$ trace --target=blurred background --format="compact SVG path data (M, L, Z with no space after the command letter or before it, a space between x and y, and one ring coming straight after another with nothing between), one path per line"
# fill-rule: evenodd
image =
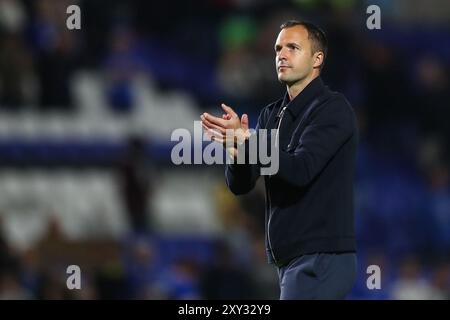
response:
M343 92L357 113L360 134L355 191L358 253L358 279L349 299L450 299L450 185L449 181L450 105L450 2L445 0L415 1L297 0L206 0L165 2L118 0L0 0L0 299L277 299L279 292L275 267L266 264L264 246L264 189L261 183L248 195L236 198L226 188L222 165L173 165L170 158L172 130L183 127L190 131L203 111L221 115L220 102L226 102L239 113L247 112L254 127L260 109L282 95L285 89L276 79L273 46L281 23L288 19L309 19L327 31L331 46L322 77L331 89ZM82 290L66 289L66 267L75 264L81 267ZM81 7L81 30L68 31L66 8L73 3ZM368 30L366 7L374 3L381 8L381 30ZM381 290L368 290L366 268L373 263L381 268Z

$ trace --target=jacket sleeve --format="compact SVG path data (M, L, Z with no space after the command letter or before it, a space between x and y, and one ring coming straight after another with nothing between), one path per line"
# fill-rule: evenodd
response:
M294 151L289 153L280 149L279 158L279 169L276 176L294 185L302 187L310 183L326 165L339 149L356 131L356 120L352 109L344 97L340 96L331 100L324 106L323 110L319 111L309 125L308 124L300 137L298 145Z
M254 187L260 175L260 167L256 164L249 164L247 160L245 164L239 164L235 163L226 165L225 172L226 182L229 189L236 195L240 195L245 194L251 191ZM265 107L260 114L257 125L254 132L258 132L259 128L265 128L264 122L266 111L267 111ZM249 149L247 144L244 151L248 154Z

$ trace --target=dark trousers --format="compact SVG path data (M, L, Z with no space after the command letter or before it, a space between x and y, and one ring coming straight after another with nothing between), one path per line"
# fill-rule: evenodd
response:
M288 265L278 268L279 281L280 285L280 300L309 299L319 299L323 300L338 299L344 299L351 290L354 284L356 277L356 253L316 253L301 256L292 260Z

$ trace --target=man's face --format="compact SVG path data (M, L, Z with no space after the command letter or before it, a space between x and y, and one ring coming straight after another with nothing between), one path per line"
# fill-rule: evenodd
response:
M313 55L311 49L311 43L309 39L307 30L301 25L295 26L283 29L279 34L275 44L276 60L276 67L279 81L288 85L292 85L299 81L303 80L313 72L313 68L316 55Z

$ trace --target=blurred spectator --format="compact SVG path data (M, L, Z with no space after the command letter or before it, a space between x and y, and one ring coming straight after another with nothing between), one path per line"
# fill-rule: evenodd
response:
M450 79L449 77L450 67L445 65L439 58L432 55L420 57L416 63L414 73L414 91L413 107L419 120L420 127L426 135L442 136L445 140L447 150L450 145L450 130L447 119L450 119L450 110L449 106L450 96Z
M264 219L264 215L262 214L265 210L264 193L264 189L262 181L258 181L256 185L254 190L248 194L240 197L240 204L243 209L245 214L249 215L249 231L253 233L253 234L264 235L264 230L265 226Z
M152 230L153 224L153 216L151 212L151 207L148 202L151 196L151 179L154 179L151 164L147 161L146 154L146 144L143 137L133 136L128 139L124 154L118 167L119 189L132 230L137 233L144 233Z
M41 86L40 91L40 106L44 109L70 109L74 107L70 89L70 81L77 64L79 63L77 53L77 43L73 32L67 31L63 31L56 36L54 47L48 51L42 52L39 56L37 66Z
M366 94L364 103L368 108L368 125L371 131L375 129L382 131L390 129L388 132L390 136L398 131L398 127L392 130L392 126L398 126L398 123L403 123L410 118L410 112L407 107L411 105L411 97L407 94L408 90L405 70L403 70L404 65L397 62L401 60L398 53L390 46L378 41L367 41L361 52L361 58L363 63L359 66L361 72L364 76L365 90Z
M251 48L255 40L257 26L254 20L251 16L229 17L220 28L219 35L221 42L223 56L220 63L219 74L223 88L228 95L233 95L239 98L247 98L252 96L257 83L258 78L255 74L256 69L253 60Z
M27 300L33 298L32 294L25 288L20 284L19 277L15 272L6 272L0 275L0 300Z
M432 279L431 280L431 284L434 289L434 294L433 298L435 299L450 300L450 262L444 262L443 263L437 264L433 271Z
M20 280L23 285L34 297L38 297L42 284L42 261L40 261L40 256L36 249L32 248L24 252L21 257L22 266L21 267L21 275Z
M200 281L201 292L204 299L212 299L216 300L229 299L250 299L254 297L255 293L252 286L250 274L236 261L228 245L224 242L218 241L215 248L215 256L210 266L206 267L202 274Z
M62 265L58 264L59 265L52 265L47 267L43 275L42 287L40 292L39 299L48 300L54 300L73 299L73 292L68 290L66 284L66 276L65 271Z
M152 242L145 238L138 237L137 239L131 241L129 245L125 247L125 275L128 287L126 297L133 299L162 299L166 297L163 289L159 287L160 271L160 254L156 246Z
M430 283L425 280L422 273L422 268L417 258L411 255L410 257L406 258L401 262L398 278L394 281L392 289L392 298L396 300L422 300L437 299L436 292Z
M15 33L0 33L0 59L0 107L13 111L22 109L27 105L32 105L36 103L36 80L32 58L20 35Z
M431 219L434 224L432 248L434 250L429 249L436 256L448 256L450 248L450 180L449 167L442 163L437 163L428 169L427 175L428 185L428 205L429 215L428 219Z
M160 283L160 287L164 293L166 299L183 300L188 300L201 299L198 282L200 270L196 261L187 257L179 259L171 266L168 269L163 275Z
M262 299L275 300L279 298L280 294L278 279L278 275L275 269L267 263L266 249L264 243L264 234L260 234L259 236L255 236L252 240L253 251L252 258L256 263L253 263L251 272L250 272L254 295L252 298L257 299Z
M70 89L70 84L71 78L80 61L80 33L77 31L71 31L67 29L66 24L67 15L66 10L70 4L76 4L77 2L66 0L42 0L34 3L34 10L36 15L30 27L30 32L36 58L36 69L38 74L40 95L39 104L44 110L57 108L61 110L70 109L74 107Z
M145 75L147 71L147 65L145 59L137 34L130 26L122 25L118 25L113 28L110 37L110 46L108 54L105 60L105 69L107 88L106 94L112 110L116 112L123 113L132 111L135 103L134 98L135 92L133 86L133 80L139 75Z
M18 0L0 0L0 28L8 32L13 33L20 33L24 28L27 18L26 14L25 9L22 2Z
M262 229L256 224L261 221L254 220L254 216L248 214L240 204L236 198L231 196L231 192L224 188L226 187L222 184L217 187L215 195L217 198L217 203L219 218L225 230L225 240L234 259L244 268L252 264L251 257L252 248L251 237Z
M20 266L19 261L6 239L4 232L4 228L1 215L0 217L0 299L27 299L31 298L31 293L21 286L19 278L20 274Z

